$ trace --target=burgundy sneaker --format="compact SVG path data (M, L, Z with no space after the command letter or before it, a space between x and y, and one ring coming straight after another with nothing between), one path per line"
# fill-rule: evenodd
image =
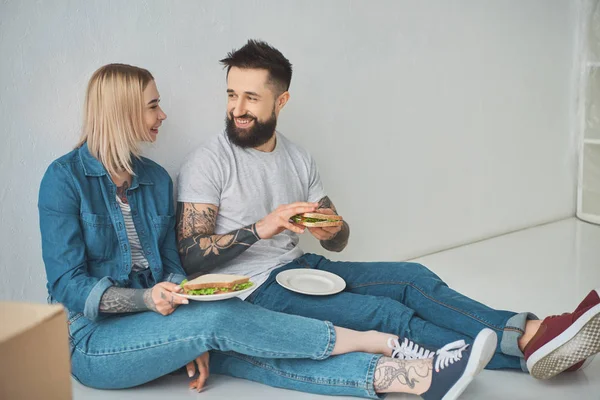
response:
M573 313L566 313L559 316L551 316L544 319L538 331L524 349L524 353L528 368L532 376L539 379L549 379L568 369L583 366L586 359L590 358L600 351L600 288L591 291Z

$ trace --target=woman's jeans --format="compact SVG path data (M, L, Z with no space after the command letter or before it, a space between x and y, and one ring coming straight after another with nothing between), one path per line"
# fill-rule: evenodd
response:
M215 350L211 355L210 373L220 373L252 380L274 386L322 394L378 398L373 389L375 367L381 355L354 353L330 357L336 339L333 325L328 322L271 311L235 298L230 300L211 302L192 302L181 306L172 315L164 316L151 312L108 316L96 322L90 321L81 314L70 313L69 324L73 376L84 385L104 389L128 388L146 383L180 368L206 351Z

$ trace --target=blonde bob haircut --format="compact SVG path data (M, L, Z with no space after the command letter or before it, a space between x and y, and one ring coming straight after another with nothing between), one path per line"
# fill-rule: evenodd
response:
M84 119L82 135L77 147L80 147L87 142L90 153L102 163L110 175L116 175L125 171L133 175L132 157L140 158L139 142L152 140L144 122L144 108L143 93L148 84L154 79L150 72L145 69L125 64L108 64L95 71L88 84L84 109Z

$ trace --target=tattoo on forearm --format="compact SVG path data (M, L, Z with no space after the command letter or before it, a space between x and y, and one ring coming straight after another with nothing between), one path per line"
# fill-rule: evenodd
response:
M179 241L179 251L183 266L188 275L197 272L210 270L221 264L234 258L242 253L253 244L259 240L254 223L253 225L222 235L214 235L202 234L193 236Z
M135 289L111 287L106 290L101 299L99 309L101 312L108 313L125 313L145 311L157 311L151 294L152 289Z
M343 250L347 245L349 240L350 230L349 226L346 221L344 221L341 230L332 238L328 240L321 240L320 242L323 248L330 251L335 252L339 252ZM332 210L337 214L337 211L334 205L331 201L328 196L324 196L318 203L319 208L328 208Z
M337 211L335 207L331 201L328 196L324 196L318 203L318 208L327 208L332 209L337 215Z
M196 209L194 204L179 203L177 212L178 226L178 247L183 266L188 275L200 272L206 272L225 262L235 258L260 239L257 233L255 224L224 234L212 234L216 221L216 211L210 208L205 208L201 210Z
M374 383L375 392L410 392L415 388L417 384L431 379L432 369L432 359L416 360L404 360L394 359L387 357L382 357L379 361L375 370Z
M344 221L341 229L332 239L326 240L319 241L324 249L334 252L339 252L343 250L347 245L350 233L350 229L348 224Z

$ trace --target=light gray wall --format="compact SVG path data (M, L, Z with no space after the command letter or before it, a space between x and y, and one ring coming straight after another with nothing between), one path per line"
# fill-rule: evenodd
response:
M280 117L279 129L314 153L329 195L353 228L350 246L338 257L353 260L399 260L500 233L574 214L576 148L572 134L573 66L576 25L576 3L565 0L427 1L54 1L42 2L7 0L0 2L0 113L2 146L0 152L0 299L44 300L45 275L41 255L36 202L40 179L50 161L70 150L77 140L86 81L97 67L112 61L144 66L154 73L168 118L157 142L145 152L175 175L186 152L222 130L226 98L224 74L217 61L233 48L242 46L248 38L263 38L279 48L295 65L290 102ZM319 250L310 237L302 240L306 250Z

